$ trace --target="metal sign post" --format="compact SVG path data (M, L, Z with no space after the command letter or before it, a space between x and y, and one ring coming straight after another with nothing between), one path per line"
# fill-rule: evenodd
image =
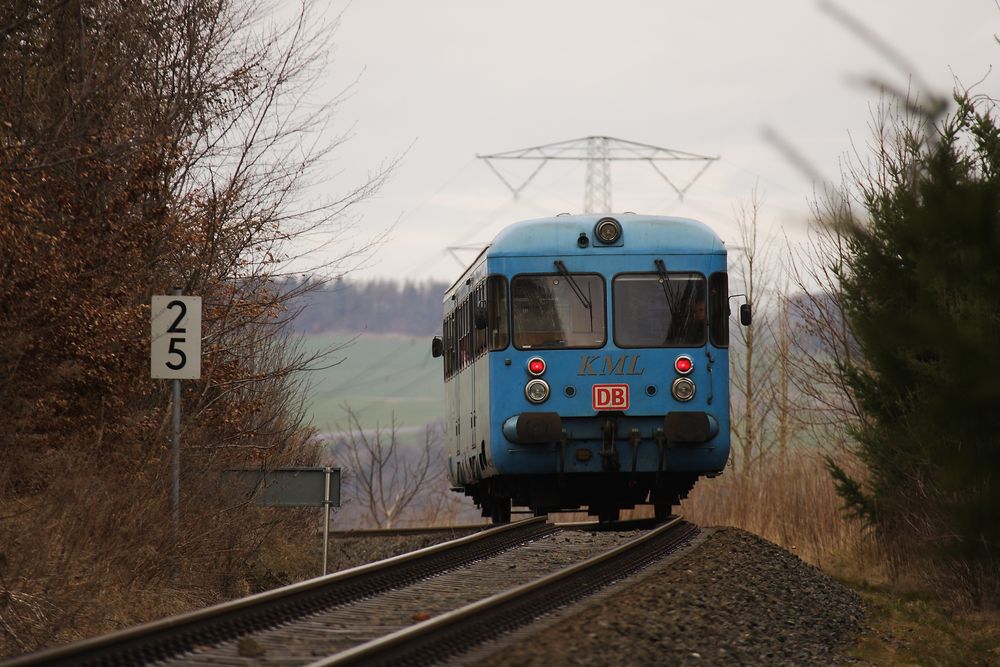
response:
M172 465L171 512L175 541L179 533L180 457L181 379L199 379L201 367L201 296L181 296L181 288L175 288L171 296L153 295L151 301L151 378L173 379L172 396Z
M324 524L323 535L323 574L327 574L329 529L331 509L340 506L341 484L341 469L334 467L302 467L298 468L281 468L270 470L224 470L222 481L224 488L231 489L241 501L251 501L260 506L287 507L322 507Z
M324 500L324 504L323 539L322 575L326 576L328 567L328 549L329 531L331 507L330 499L331 481L330 467L325 469ZM339 469L338 471L338 483L339 481Z
M174 379L172 390L172 459L171 514L175 537L175 542L179 532L179 506L180 484L180 432L181 410L181 389L180 380Z

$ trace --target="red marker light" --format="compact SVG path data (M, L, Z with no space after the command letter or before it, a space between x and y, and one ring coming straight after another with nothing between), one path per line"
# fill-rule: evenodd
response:
M538 376L545 372L546 367L545 362L540 358L536 357L529 360L528 365L528 370L531 375Z
M693 363L690 357L686 356L680 356L675 361L675 370L681 374L688 374L693 368Z

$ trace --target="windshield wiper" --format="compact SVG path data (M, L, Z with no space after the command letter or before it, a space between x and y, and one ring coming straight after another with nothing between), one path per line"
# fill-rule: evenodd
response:
M568 281L571 287L583 306L588 310L591 310L592 305L589 299L588 299L567 269L564 263L560 260L555 260L554 265L559 271Z
M691 299L694 288L694 281L688 281L682 299L681 303L685 305L686 309L684 316L682 327L686 330L693 317L693 312Z
M674 307L668 285L668 276L664 261L661 259L655 259L654 263L659 274L661 286L662 287L668 308L671 314L671 321L673 321L677 314Z

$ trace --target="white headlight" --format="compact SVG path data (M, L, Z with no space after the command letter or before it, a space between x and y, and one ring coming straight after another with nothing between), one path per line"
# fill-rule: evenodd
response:
M549 386L544 380L538 379L533 379L526 384L525 389L525 395L528 400L533 403L538 404L545 402L549 396L550 390Z
M677 401L685 402L690 400L695 396L696 387L693 381L689 378L685 377L675 379L671 388L672 395Z

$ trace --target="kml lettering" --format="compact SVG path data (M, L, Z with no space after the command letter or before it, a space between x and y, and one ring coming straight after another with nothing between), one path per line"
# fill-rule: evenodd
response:
M607 376L611 375L626 376L641 376L644 372L645 368L637 368L640 355L623 355L616 357L609 355L584 355L581 359L581 364L578 371L578 376Z

